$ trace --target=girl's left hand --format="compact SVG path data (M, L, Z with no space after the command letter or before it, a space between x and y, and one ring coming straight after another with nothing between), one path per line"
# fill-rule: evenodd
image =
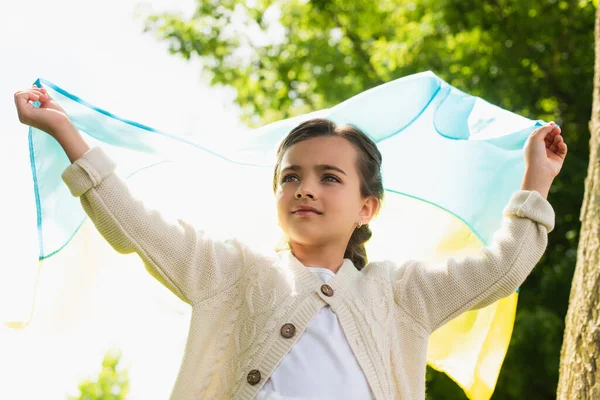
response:
M553 122L550 123L537 129L532 132L525 145L525 162L526 168L529 172L542 175L546 175L549 179L554 179L559 173L562 167L567 154L567 146L561 134L561 129Z

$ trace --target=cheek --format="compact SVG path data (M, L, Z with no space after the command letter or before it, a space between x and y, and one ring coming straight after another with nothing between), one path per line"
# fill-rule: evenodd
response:
M327 205L327 209L332 211L336 218L343 220L350 220L358 217L358 209L360 205L360 199L354 197L353 192L343 191L331 191L326 197Z
M322 196L322 200L327 203L328 207L332 209L337 211L341 211L347 208L350 196L348 192L340 190L331 190L326 192L324 196Z
M293 193L289 190L287 190L281 186L277 190L275 194L276 203L277 205L278 212L282 217L282 213L285 214L285 210L288 210L290 206L290 202L293 197Z

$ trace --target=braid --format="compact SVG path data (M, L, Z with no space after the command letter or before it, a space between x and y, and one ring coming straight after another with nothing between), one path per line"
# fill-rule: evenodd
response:
M367 224L362 226L362 227L355 229L351 236L345 252L344 257L350 259L358 270L361 270L368 262L365 244L372 236L372 232Z

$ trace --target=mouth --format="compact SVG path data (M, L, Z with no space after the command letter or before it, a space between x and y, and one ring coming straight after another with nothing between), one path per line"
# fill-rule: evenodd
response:
M323 213L322 212L313 207L306 205L299 205L293 208L291 213L298 216L313 216L320 215Z
M318 212L311 210L298 210L291 213L298 216L317 216L322 214Z

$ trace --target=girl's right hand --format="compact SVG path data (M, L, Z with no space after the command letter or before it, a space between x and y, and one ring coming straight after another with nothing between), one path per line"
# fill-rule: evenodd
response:
M14 93L14 99L19 119L21 123L28 125L41 130L53 136L66 124L70 124L70 121L64 109L51 99L45 88L39 88L34 85L29 89ZM29 102L39 101L41 107L37 108Z

